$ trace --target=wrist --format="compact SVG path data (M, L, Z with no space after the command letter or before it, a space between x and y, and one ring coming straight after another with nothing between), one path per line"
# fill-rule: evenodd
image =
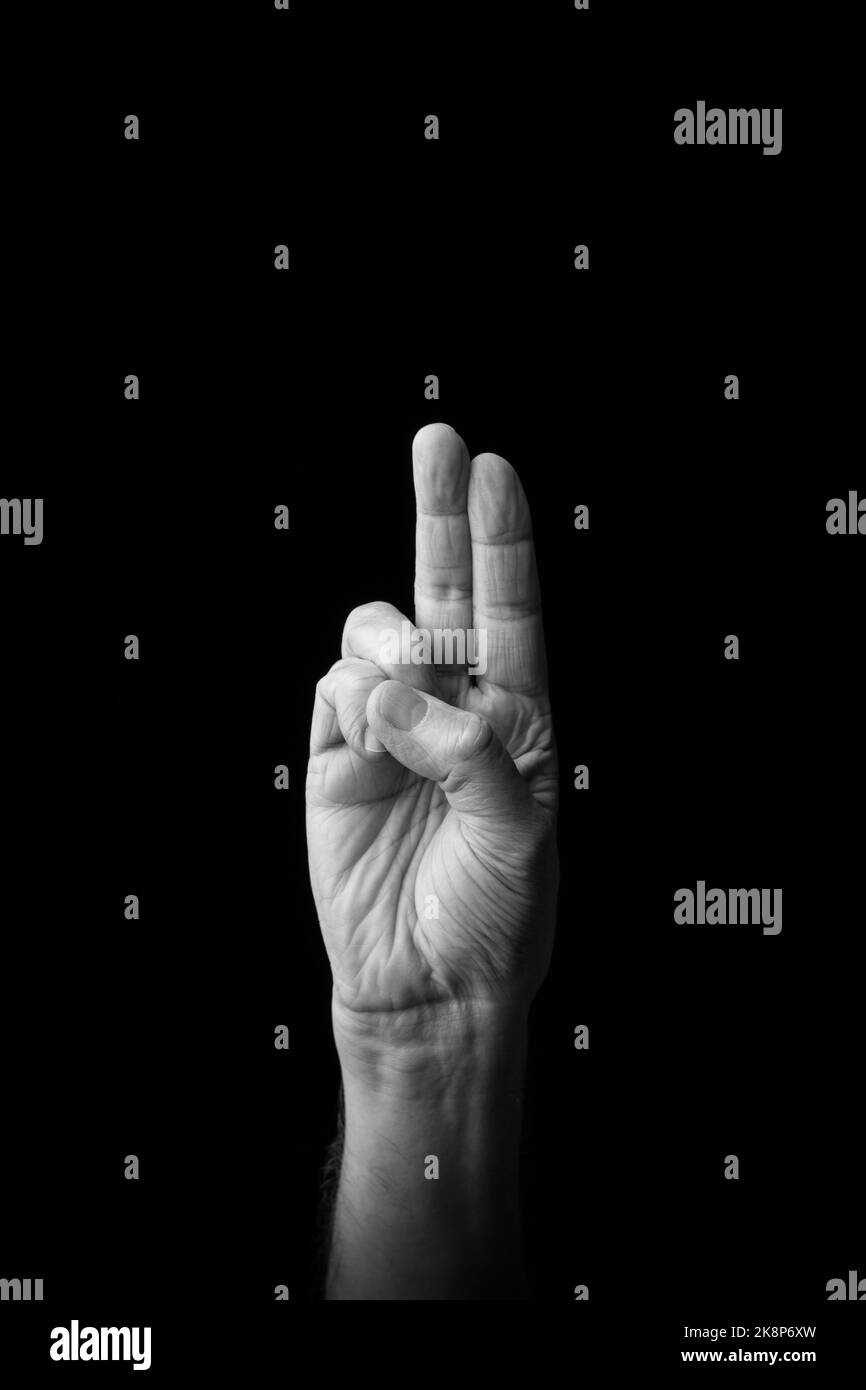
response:
M345 1126L328 1298L525 1298L517 1190L525 1055L525 1012L484 1005L449 1005L415 1014L404 1012L382 1019L346 1017L337 1002L334 1009L335 1033L343 1071Z
M367 1101L390 1099L433 1107L468 1093L478 1100L521 1091L525 1065L527 1008L521 1004L455 1000L398 1011L376 1013L348 1010L334 994L332 1009L334 1036L343 1076L344 1090L363 1096Z

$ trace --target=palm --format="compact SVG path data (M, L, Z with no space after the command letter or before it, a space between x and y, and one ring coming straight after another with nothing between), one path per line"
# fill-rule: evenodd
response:
M308 837L312 882L338 994L345 1006L360 1010L401 1010L479 994L493 997L509 988L514 962L526 954L539 899L551 886L540 882L537 857L521 853L520 829L494 813L486 836L473 835L436 780L409 769L388 755L371 756L344 739L317 745L314 737L308 783ZM391 667L375 660L369 632L395 612L380 604L356 610L346 626L341 666L371 686L389 677L413 684L453 706L484 716L508 752L539 808L552 820L556 804L556 767L549 704L537 661L541 652L539 615L526 584L535 582L534 563L519 565L526 613L491 645L487 676L473 684L465 672L436 672L430 667ZM468 462L454 455L454 435L416 465L419 514L419 545L416 575L417 627L479 627L488 620L492 597L482 584L466 553L479 528L466 514L462 537L443 536L434 500L450 487L466 498ZM424 591L431 573L441 574L449 568L451 600ZM488 498L475 498L478 504L493 530L502 520ZM511 470L519 496L510 490L496 500L505 507L526 506ZM468 573L475 575L475 598L459 593Z

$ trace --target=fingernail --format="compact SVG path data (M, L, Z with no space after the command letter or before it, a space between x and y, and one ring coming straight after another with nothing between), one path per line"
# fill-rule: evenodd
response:
M393 681L383 689L379 707L381 715L395 728L401 731L409 731L419 723L427 711L427 702L418 692L407 686Z
M372 734L368 728L365 732L364 741L365 750L376 753L381 753L386 751L383 743L376 736Z

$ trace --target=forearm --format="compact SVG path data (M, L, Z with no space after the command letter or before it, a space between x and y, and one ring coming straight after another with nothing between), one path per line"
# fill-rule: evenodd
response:
M395 1025L401 1035L372 1040L365 1020L358 1024L335 1017L335 1032L342 1065L345 1106L344 1146L335 1207L326 1298L331 1299L519 1299L528 1297L523 1277L518 1198L518 1166L525 1056L525 1018L521 1012L477 1007L448 1009L419 1021L403 1020Z

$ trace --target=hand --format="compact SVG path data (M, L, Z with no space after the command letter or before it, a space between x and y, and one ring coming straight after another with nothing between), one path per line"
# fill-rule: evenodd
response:
M528 506L517 476L506 461L488 453L470 461L463 441L446 425L422 429L413 444L417 512L415 604L418 631L475 632L478 679L463 667L415 664L396 648L406 619L387 603L355 608L344 628L342 658L317 685L307 786L308 844L313 891L334 978L333 1019L343 1076L345 1132L333 1222L326 1296L330 1299L524 1298L517 1180L527 1009L550 961L558 871L555 842L557 771L546 679L539 596ZM423 1167L434 1156L438 1169L433 1182Z
M368 1035L404 1041L485 1007L524 1010L548 969L558 873L555 844L557 768L546 675L539 592L528 505L517 475L505 460L489 453L470 460L464 442L449 426L423 428L412 443L417 506L415 612L417 630L474 630L479 654L486 634L486 672L475 682L464 668L408 664L387 646L407 619L387 603L370 603L351 612L343 633L342 656L317 687L307 785L307 827L313 891L333 972L335 1026L350 1039Z

